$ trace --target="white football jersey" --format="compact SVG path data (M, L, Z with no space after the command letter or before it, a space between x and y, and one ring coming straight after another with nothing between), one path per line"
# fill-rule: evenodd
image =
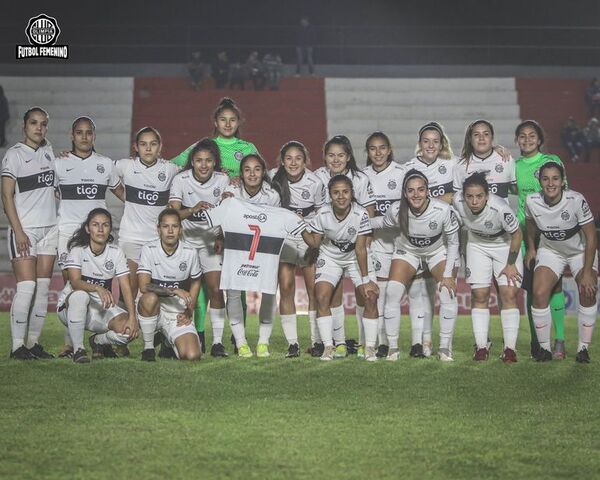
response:
M499 154L493 149L492 153L485 158L480 158L473 154L467 164L463 161L458 162L454 170L453 189L457 192L462 191L462 186L465 179L474 173L481 172L485 174L489 187L490 192L508 201L509 187L516 184L515 161L511 156L506 163Z
M446 160L438 158L430 164L428 164L418 157L414 157L403 165L406 172L411 169L415 169L423 173L428 178L429 192L430 196L435 198L450 193L454 193L453 186L454 171L457 161L455 157Z
M369 235L372 231L368 213L365 208L359 205L355 202L352 202L350 211L344 219L340 220L335 216L332 205L327 205L318 211L316 215L309 224L309 230L316 233L323 235L323 239L321 243L320 250L324 252L330 257L334 259L347 260L354 258L356 242L358 235Z
M118 246L111 244L107 244L104 250L101 254L97 255L92 252L89 246L82 247L78 246L74 247L69 251L64 268L73 268L81 271L81 279L89 284L98 285L110 291L112 288L112 282L113 278L128 275L129 271L124 253ZM58 305L62 305L67 296L73 291L71 285L68 281L60 294L59 293Z
M395 242L395 248L419 255L434 251L444 243L443 235L450 235L459 230L459 224L453 209L449 204L441 200L431 198L427 207L420 215L415 216L409 208L408 213L408 237L402 234L397 235ZM399 224L398 218L400 206L400 202L395 202L388 210L384 218L384 226L390 228L397 228Z
M290 205L285 208L301 216L307 220L313 217L316 210L324 205L327 196L325 188L321 181L312 171L305 169L304 173L300 179L295 182L289 182L290 196ZM276 168L269 171L270 178L273 178L279 169Z
M501 245L510 244L511 234L518 230L519 224L513 211L507 203L501 198L493 194L490 194L486 205L483 210L477 214L473 214L466 204L462 193L457 193L453 199L453 205L458 212L462 220L463 224L468 230L468 241L482 245Z
M354 173L350 169L345 175L352 180L354 196L359 204L364 207L367 207L375 204L375 197L368 177L362 172L358 172ZM322 182L326 191L326 202L330 203L330 198L328 190L328 187L331 176L331 174L325 165L316 170L314 173Z
M55 158L50 144L48 143L36 149L20 142L7 150L2 162L2 176L16 180L14 196L14 201L19 220L23 228L43 227L56 225L56 206L54 190L56 180L55 167Z
M115 189L120 182L112 160L95 152L86 158L80 158L71 152L66 158L56 158L56 170L58 189L60 196L58 215L58 223L60 231L71 232L78 228L86 218L88 213L95 208L106 208L106 188Z
M177 249L170 255L166 253L162 246L160 239L147 243L142 248L140 261L138 266L137 273L145 273L151 275L151 283L165 288L178 289L182 289L189 292L191 279L196 279L200 277L202 273L200 268L198 256L195 248L183 240L180 240ZM160 302L177 308L179 305L178 297L163 297Z
M222 194L229 185L229 178L226 174L219 172L214 172L210 179L203 183L199 182L194 176L193 171L191 169L180 172L176 175L171 186L169 201L173 200L181 202L181 208L193 208L198 202L203 201L215 206L220 203ZM201 210L185 219L182 222L184 237L188 242L198 248L214 242L215 238L218 233L218 228L209 228L206 218L205 211Z
M224 290L229 289L245 291L260 291L264 293L276 294L279 258L284 241L288 235L298 235L307 227L301 217L285 209L266 205L255 204L236 198L226 198L218 207L206 211L207 220L211 226L220 226L225 237L223 262L221 275L220 288Z
M406 171L404 167L395 162L391 162L390 165L380 172L375 171L371 165L363 169L363 171L369 179L373 192L376 201L375 206L375 217L384 216L388 208L395 202L400 200L402 196L402 188L404 177ZM374 231L374 238L372 246L373 250L390 252L393 250L394 238L396 234L392 229L379 229Z
M128 158L120 160L116 163L116 171L125 188L125 204L123 216L121 220L119 236L120 241L143 243L159 238L156 226L159 213L167 206L171 184L179 169L174 163L161 159L148 168L139 158L132 159Z
M235 198L238 198L254 204L266 205L278 207L280 206L280 197L277 191L274 190L268 183L263 181L261 189L255 195L251 196L245 189L241 183L238 186L230 185L226 188L226 191L233 194Z
M586 200L580 193L570 190L565 190L560 201L555 205L551 206L547 205L541 192L531 194L526 198L525 209L526 218L534 220L541 233L540 240L540 247L545 247L567 257L579 254L584 251L584 234L580 231L581 226L594 221L592 213Z

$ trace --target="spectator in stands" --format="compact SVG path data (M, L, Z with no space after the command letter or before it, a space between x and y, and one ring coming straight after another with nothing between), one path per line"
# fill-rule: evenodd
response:
M583 130L586 140L587 153L586 157L586 161L589 162L591 155L593 149L598 148L600 149L600 123L597 118L593 117L589 121L585 128Z
M215 81L215 87L218 89L222 89L226 87L229 82L229 63L227 53L226 51L222 51L217 54L217 58L212 67L212 71L213 77Z
M297 66L296 75L300 76L302 64L306 61L310 75L314 75L313 50L314 46L316 43L316 32L314 28L310 23L308 17L305 16L300 19L300 25L298 29L296 49L297 57Z
M585 100L589 108L589 117L597 117L600 113L600 80L597 78L593 78L590 84L586 90L585 96Z
M245 90L245 84L247 77L247 72L246 65L242 63L237 59L237 60L229 65L229 88L234 90L237 86L241 90Z
M202 86L206 71L206 66L201 60L201 51L194 51L191 56L191 60L188 65L188 71L191 81L191 85L194 90L199 90Z
M568 151L571 157L571 161L575 162L579 160L580 156L586 154L586 146L587 142L582 130L577 124L573 117L569 117L561 131L561 139L565 147Z
M283 67L282 60L280 55L268 52L263 58L263 65L264 65L267 78L267 85L270 90L278 90L281 78Z
M267 80L266 75L265 68L264 64L260 61L258 51L252 51L248 57L245 67L253 84L254 89L258 91L264 90Z
M6 124L10 117L8 103L8 101L4 93L3 87L0 84L0 147L5 147L7 143L6 136Z

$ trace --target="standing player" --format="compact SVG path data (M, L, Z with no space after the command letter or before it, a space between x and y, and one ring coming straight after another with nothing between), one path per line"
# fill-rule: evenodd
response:
M94 358L112 358L116 357L111 345L125 345L137 337L139 329L135 314L135 307L128 276L128 268L124 254L118 246L112 245L112 218L109 212L103 208L95 208L89 212L81 227L74 232L67 246L67 258L62 261L69 279L59 297L57 304L58 318L68 329L74 347L73 362L78 363L86 363L90 361L83 343L85 329L95 333L89 340ZM112 280L118 278L120 291L128 311L116 306L112 293Z
M464 227L468 230L468 239L466 247L466 279L472 290L471 315L476 345L473 359L480 362L489 358L488 339L490 316L489 306L490 288L493 279L495 278L502 307L500 313L503 332L504 344L502 359L504 363L513 363L517 361L516 346L520 317L520 313L517 304L517 297L523 274L522 257L520 251L522 236L519 226L513 211L501 198L489 193L489 189L484 173L475 173L467 178L463 184L462 193L455 194L453 203L462 218Z
M556 155L548 154L541 152L545 137L544 131L538 123L532 120L526 120L517 126L515 133L515 139L521 151L521 156L516 162L516 179L519 196L518 203L517 216L523 232L523 238L527 237L525 214L525 200L529 195L540 191L539 172L540 167L546 163L552 161L562 165L561 160ZM554 359L563 359L566 354L564 339L565 296L562 287L562 282L560 278L553 290L550 300L550 308L555 331L555 339L553 353ZM531 308L533 293L532 289L533 271L528 264L524 264L525 272L523 286L527 292L527 311L531 335L531 355L535 358L540 350L531 313ZM525 255L527 245L525 241L522 246Z
M284 244L281 255L278 274L280 297L280 312L282 328L289 345L286 357L290 358L299 356L300 352L298 341L295 299L295 280L297 267L302 268L308 299L308 314L311 333L311 346L321 342L316 323L316 304L314 294L314 284L315 266L307 258L307 245L302 239L296 236L290 236ZM296 213L307 221L313 218L319 208L323 206L326 194L323 184L307 167L309 159L306 147L298 141L291 141L283 145L280 151L279 160L280 165L274 173L272 180L273 186L279 193L282 207Z
M240 161L240 182L238 186L230 185L226 192L226 197L232 196L254 204L280 207L281 203L279 194L271 187L266 164L263 158L258 154L248 154ZM244 314L242 299L242 291L230 289L227 292L227 312L239 357L247 358L252 357L253 353L248 344L245 333ZM276 307L276 298L274 293L263 292L259 313L259 338L256 351L257 357L270 357L268 346L273 327Z
M363 322L365 334L365 358L369 361L377 361L375 348L377 339L377 304L378 288L367 250L367 238L372 232L367 211L354 200L352 181L345 175L336 175L328 182L328 191L332 202L320 209L310 223L311 234L304 235L305 240L312 247L320 246L316 267L315 286L319 332L324 344L324 351L320 359L326 361L333 360L335 353L331 305L336 287L346 274L351 278L356 288L360 290L365 303Z
M400 232L395 241L395 249L390 270L385 302L384 321L389 343L388 360L395 361L399 359L399 350L398 341L400 325L400 304L404 293L416 275L420 265L424 263L438 283L438 288L440 299L440 343L438 354L440 360L448 362L453 361L452 340L458 307L455 293L456 285L452 270L458 255L458 233L459 225L452 207L447 203L428 196L428 186L427 177L417 170L406 171L403 187L403 199L393 204L387 211L382 223L384 227L400 228Z
M12 343L11 358L20 360L49 359L54 357L44 350L39 340L47 313L48 293L57 247L56 207L54 194L55 174L55 160L50 143L46 139L49 117L46 111L39 107L32 107L25 113L23 127L24 141L16 144L7 151L2 163L2 202L9 222L8 235L8 245L9 255L16 280L16 293L13 299L10 312Z
M56 162L57 188L60 199L58 214L58 265L62 269L65 282L69 279L64 265L68 255L67 245L72 235L86 219L88 213L95 208L106 208L106 189L110 189L122 202L124 198L124 190L116 173L113 161L95 152L94 143L96 138L95 125L91 118L83 116L76 118L72 125L71 132L72 149L66 156L58 158ZM68 337L68 328L64 347L59 356L70 357L73 353L73 348Z
M382 217L393 202L400 201L405 168L394 161L391 144L387 135L382 132L374 132L367 138L365 147L367 152L367 166L363 170L369 179L376 202L375 207L375 217ZM378 345L377 358L383 358L387 356L388 348L383 319L385 295L394 246L394 232L390 229L380 229L374 231L371 252L379 290L378 305ZM359 321L359 344L364 345L362 322Z
M168 203L170 187L173 179L178 171L178 167L160 157L162 145L161 137L158 131L152 127L144 127L136 133L134 147L138 155L135 159L130 158L119 160L116 164L116 172L125 188L125 203L124 212L120 223L119 244L127 259L130 273L130 280L134 297L138 292L137 273L142 247L147 242L157 240L156 219L158 215Z
M168 208L158 214L158 225L159 239L145 244L142 249L138 272L141 296L138 302L138 320L143 335L144 347L142 354L142 361L155 361L154 334L159 330L174 350L177 357L182 360L199 360L201 356L200 340L192 323L193 308L200 288L200 279L201 273L196 250L181 238L182 229L180 217L176 210Z
M324 185L328 185L331 178L337 175L345 175L352 181L354 195L357 203L366 209L371 218L375 212L375 198L368 177L358 169L351 144L348 138L343 135L336 135L325 143L323 150L325 165L314 172ZM345 318L344 308L342 304L343 296L343 281L336 288L331 304L331 311L333 322L334 339L336 346L336 357L341 358L347 356L347 349L344 324ZM356 310L357 322L361 331L362 315L364 303L359 289L355 289L357 306ZM326 200L330 202L331 198Z
M568 264L577 284L579 292L578 318L579 334L576 361L580 363L589 363L590 359L588 351L596 321L597 309L598 260L597 240L593 217L585 199L580 193L565 189L564 167L556 162L547 162L539 169L539 177L542 190L527 197L525 207L528 248L525 261L528 265L535 258L532 314L540 347L536 361L547 361L553 359L550 350L551 316L549 301L552 290ZM538 248L535 237L538 231L541 235Z
M202 281L206 288L210 305L210 314L213 334L212 338L211 357L227 357L222 341L225 319L225 302L223 293L219 286L221 277L222 255L216 252L215 243L219 235L219 228L209 228L204 211L217 205L220 201L223 193L229 184L229 177L220 171L220 155L216 142L208 137L198 142L190 152L188 161L183 171L174 178L170 192L169 205L179 212L182 222L184 239L197 250L202 271ZM197 332L203 342L203 332Z
M243 121L242 112L232 99L225 97L220 100L213 114L213 135L219 149L221 160L221 168L231 177L238 177L240 173L240 164L243 156L259 152L252 143L240 138L239 128ZM205 327L205 318L208 301L207 294L203 285L199 296L194 317L197 330L203 339ZM186 166L189 153L196 144L193 144L171 160L180 167ZM245 313L245 296L243 292L242 299Z

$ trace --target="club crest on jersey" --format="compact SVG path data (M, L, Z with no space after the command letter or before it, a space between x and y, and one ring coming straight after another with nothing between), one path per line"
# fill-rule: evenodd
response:
M435 221L431 221L429 224L429 228L432 230L434 230L438 228L438 223Z
M504 170L504 166L501 164L496 164L495 167L495 171L498 173L502 173Z
M465 267L465 277L467 277L467 278L471 276L471 270L467 267Z
M184 271L187 269L187 264L184 260L183 262L181 262L179 266L179 270L183 272Z
M163 171L162 171L158 174L158 178L161 182L166 180L166 173Z
M356 229L352 226L350 226L347 231L348 235L352 236L356 234Z
M319 268L323 267L325 264L325 260L321 258L319 258L316 263L316 266Z
M441 174L445 174L447 171L447 169L445 165L440 165L438 168L438 172Z
M390 190L395 190L397 187L397 182L396 184L395 180L391 179L388 183L387 185Z
M221 189L218 187L213 190L213 196L216 197L220 197L221 195Z
M102 174L105 172L105 169L103 165L98 163L96 168L99 173Z
M302 190L302 191L301 195L302 199L307 200L310 198L310 192L307 190Z
M234 154L235 159L239 161L241 161L243 157L244 156L242 151L236 151Z
M60 254L59 261L63 263L67 261L68 257L68 253L67 252L63 252Z
M107 270L112 270L114 268L114 264L112 260L108 260L104 265Z
M567 211L563 211L561 214L561 219L565 221L568 221L570 219L570 215Z
M493 227L493 222L492 222L488 220L489 221L485 221L484 226L487 229L492 229Z

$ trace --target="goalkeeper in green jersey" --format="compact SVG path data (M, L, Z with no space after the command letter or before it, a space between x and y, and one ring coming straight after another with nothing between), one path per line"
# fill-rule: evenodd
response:
M228 173L230 177L239 177L240 171L240 160L248 154L259 152L253 144L239 138L239 128L242 118L241 111L232 99L225 97L220 102L213 113L214 129L214 139L218 146L221 159L221 168ZM194 315L195 323L204 351L205 347L204 333L205 329L205 318L208 301L204 282L196 304ZM170 161L182 167L186 165L189 153L197 143L194 143ZM246 309L245 296L242 295L244 318Z
M545 137L544 132L540 125L535 120L526 120L518 125L515 132L515 138L521 152L521 156L516 162L516 178L518 190L518 204L517 215L523 234L523 238L526 238L526 225L524 209L526 196L541 191L538 175L540 167L551 160L563 165L558 156L541 152ZM564 336L565 300L561 277L556 285L550 300L551 313L555 331L555 340L553 350L553 358L562 359L566 356ZM525 265L525 271L523 283L523 287L527 292L527 311L531 334L531 354L535 359L540 347L537 338L531 312L533 270L529 265ZM523 242L522 251L525 258L526 244Z

